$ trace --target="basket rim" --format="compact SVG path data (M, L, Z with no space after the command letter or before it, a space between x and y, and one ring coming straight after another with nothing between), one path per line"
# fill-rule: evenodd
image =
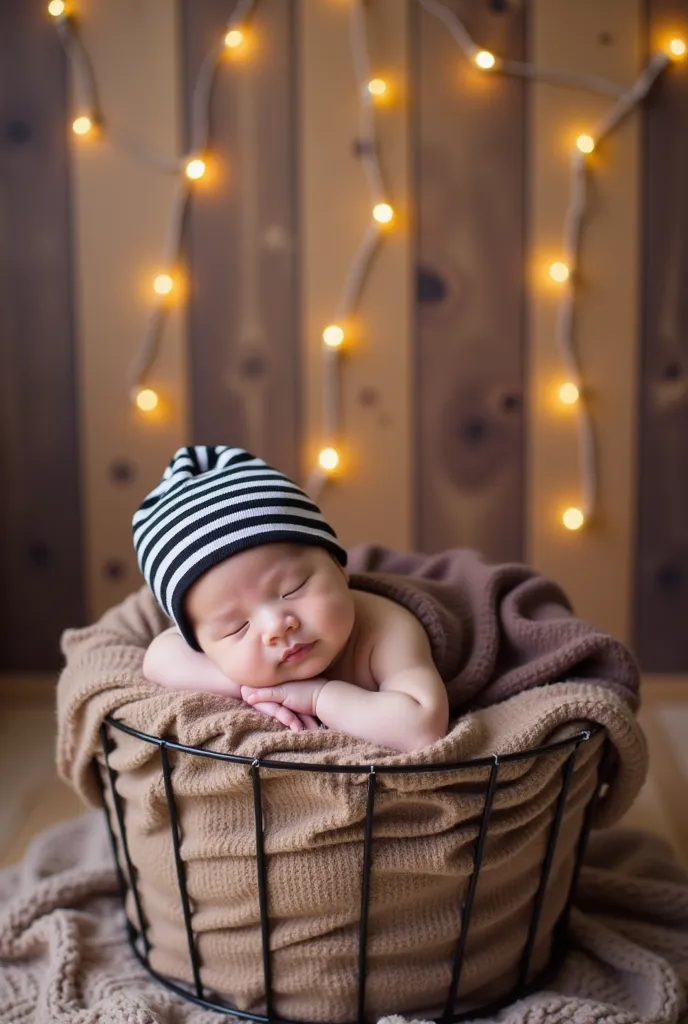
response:
M108 714L104 720L108 725L119 731L157 747L231 763L247 765L256 768L267 768L286 771L309 771L342 774L397 774L422 773L426 774L497 765L526 760L580 745L586 742L605 729L598 723L590 723L588 727L564 739L504 754L495 753L491 755L451 762L417 763L399 765L375 764L336 764L325 762L302 762L278 760L228 753L182 744L170 739L149 734L128 725Z

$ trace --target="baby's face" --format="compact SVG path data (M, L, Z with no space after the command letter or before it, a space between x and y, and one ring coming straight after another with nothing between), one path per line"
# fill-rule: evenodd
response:
M345 572L323 548L297 545L269 544L234 555L205 573L193 584L186 597L185 610L194 628L198 644L227 677L239 684L259 687L312 678L322 674L341 654L351 634L354 623L354 605Z

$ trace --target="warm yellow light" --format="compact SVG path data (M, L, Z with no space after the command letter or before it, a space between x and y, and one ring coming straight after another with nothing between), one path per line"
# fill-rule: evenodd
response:
M591 135L582 134L577 137L576 144L579 151L585 154L592 153L595 147L595 142Z
M48 13L53 17L57 18L63 16L66 10L66 6L63 0L52 0L48 5Z
M326 471L330 472L336 469L339 463L339 455L335 448L330 447L326 447L319 452L318 460L320 467Z
M147 412L151 412L158 406L159 400L158 394L152 389L148 388L141 388L136 394L135 400L138 407L141 411Z
M581 509L572 507L565 510L562 517L563 524L569 531L578 531L585 523L585 516Z
M573 405L578 402L580 395L579 388L572 382L565 382L560 386L558 394L562 404L567 405Z
M322 336L324 343L331 348L337 348L344 342L344 331L339 325L331 324L324 329Z
M206 173L206 165L205 161L199 158L195 158L188 161L186 165L185 171L187 178L194 180L199 179Z
M379 97L384 96L387 91L387 84L383 79L375 78L368 83L368 91L372 96Z
M92 130L93 126L91 118L86 115L79 116L73 121L72 128L75 134L82 136L86 135Z
M244 41L244 35L242 31L238 29L231 29L225 36L224 40L225 44L228 48L235 49L241 46Z
M489 51L485 50L481 50L474 57L475 64L480 68L484 70L492 69L496 63L496 57Z
M173 289L174 285L173 278L168 273L163 273L156 276L153 282L153 290L159 295L169 295Z
M385 224L390 223L394 216L393 208L388 203L377 203L373 209L373 217L378 223Z
M684 40L679 38L674 38L670 41L668 49L672 58L679 59L684 57L686 53L686 44Z
M569 267L564 262L556 261L549 266L549 274L552 280L558 283L563 283L568 280L570 274Z

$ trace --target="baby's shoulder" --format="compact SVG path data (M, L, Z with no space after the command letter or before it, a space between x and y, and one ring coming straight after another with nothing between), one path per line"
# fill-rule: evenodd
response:
M388 629L395 629L404 626L411 629L422 627L417 617L404 606L387 597L366 591L353 589L352 593L356 615L357 625L367 634L378 635Z

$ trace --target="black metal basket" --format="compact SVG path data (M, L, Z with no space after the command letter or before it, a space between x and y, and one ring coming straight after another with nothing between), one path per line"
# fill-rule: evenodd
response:
M450 763L397 765L343 765L299 763L247 757L187 746L130 728L109 716L101 729L105 771L94 761L94 769L103 800L121 894L126 909L127 892L131 894L137 920L134 924L127 916L128 937L134 953L149 973L168 989L204 1008L263 1024L315 1024L276 1016L273 1006L270 936L260 768L316 773L367 774L367 793L363 843L357 979L357 1024L366 1021L366 958L371 870L374 860L373 823L377 777L386 774L435 773L483 767L490 769L474 847L472 870L458 917L450 986L446 996L438 995L437 1003L445 1008L434 1020L446 1024L491 1014L547 984L555 975L566 952L569 915L590 830L594 807L602 786L609 750L606 740L602 747L597 770L597 785L584 811L566 903L555 925L548 963L534 978L530 978L531 961L567 801L577 750L603 729L593 725L568 738L520 752ZM203 986L184 865L180 852L181 836L168 750L249 766L253 791L257 878L266 1014L244 1011L219 1000ZM500 766L512 762L538 758L566 750L570 751L563 764L559 790L515 986L504 998L456 1012L470 923ZM122 797L117 790L117 774L109 758L114 745L110 729L119 731L159 749L175 864L193 985L189 987L152 969L150 962L151 949L139 890L137 872L130 856ZM106 796L106 785L109 790L116 826Z

